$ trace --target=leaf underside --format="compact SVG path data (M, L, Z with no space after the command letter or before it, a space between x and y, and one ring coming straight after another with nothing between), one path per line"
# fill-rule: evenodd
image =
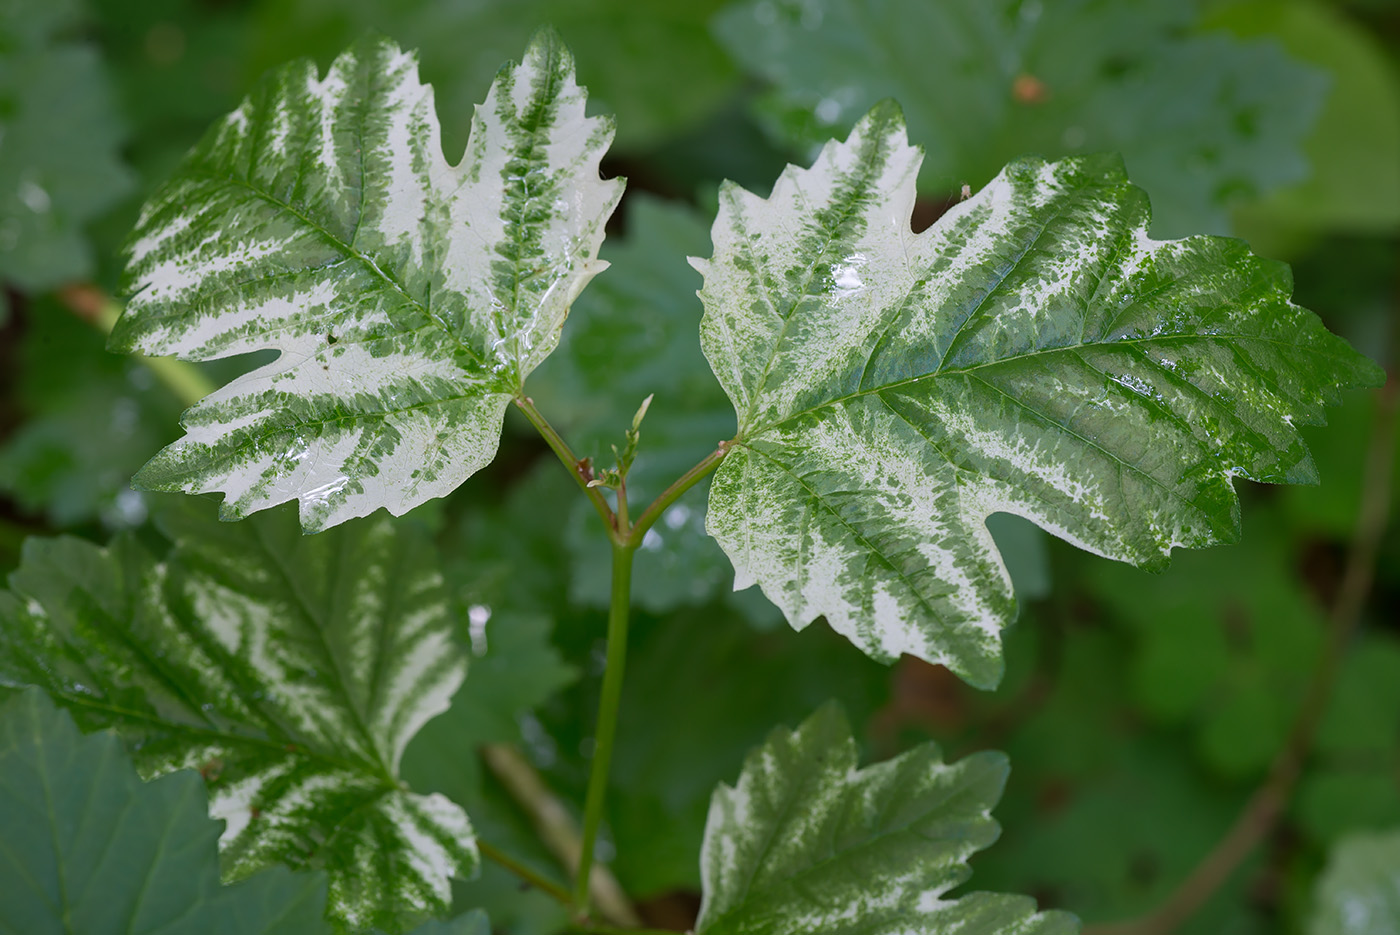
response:
M600 181L597 167L613 132L609 119L584 117L585 92L574 82L572 59L554 35L545 31L529 47L521 65L503 68L474 118L464 158L454 167L443 158L432 90L418 82L416 57L386 40L365 40L340 56L322 80L305 60L277 71L207 135L144 209L127 251L127 308L112 334L112 348L202 360L273 348L280 357L208 396L184 415L185 437L160 452L136 478L150 489L225 493L224 516L232 519L295 498L306 530L316 531L385 506L396 515L451 490L493 458L505 409L531 370L553 349L572 299L605 264L596 259L605 223L621 194L621 180Z
M288 510L231 527L207 516L209 504L186 501L162 519L177 548L159 563L128 537L103 550L77 539L30 540L9 592L0 592L0 683L43 687L87 729L114 728L129 742L138 770L147 778L190 767L205 776L212 815L228 822L220 843L225 879L238 879L273 863L323 869L329 874L329 915L351 931L374 925L394 930L450 905L450 877L471 877L479 860L467 816L445 797L410 794L398 778L399 759L407 743L426 721L446 709L465 672L465 658L452 642L453 622L430 545L385 518L358 522L321 537L305 538Z
M1033 899L977 892L950 900L943 895L969 878L968 856L992 843L1000 832L989 811L1000 797L1008 770L1003 755L983 752L946 766L934 744L925 744L890 761L857 770L857 747L840 707L830 703L793 732L779 728L747 759L737 785L717 787L712 799L701 858L703 901L696 930L699 935L738 933L852 935L915 933L922 935L1068 935L1079 930L1077 920L1064 912L1037 913Z
M195 931L215 935L312 935L326 930L321 918L326 893L323 879L278 868L229 887L221 886L217 850L219 824L206 813L204 790L196 774L185 772L143 784L116 738L110 735L80 736L72 721L39 691L29 690L0 705L0 822L5 830L0 859L0 930L35 935L81 932L85 935L178 935Z
M1015 616L1011 586L984 522L992 512L1014 513L1089 551L1151 569L1163 568L1171 548L1233 541L1240 521L1232 477L1268 482L1314 482L1316 470L1294 424L1320 422L1342 387L1378 382L1381 372L1291 301L1287 267L1252 256L1240 241L1206 236L1162 243L1147 238L1147 195L1129 183L1116 156L1018 161L920 235L909 229L921 152L908 145L898 107L886 103L869 112L845 143L828 143L811 169L788 167L766 200L728 184L713 231L715 258L692 261L704 275L702 345L739 416L736 443L712 481L708 527L735 563L738 588L757 582L798 629L821 615L870 655L888 661L904 652L946 665L975 686L991 687L1001 678L1000 632Z

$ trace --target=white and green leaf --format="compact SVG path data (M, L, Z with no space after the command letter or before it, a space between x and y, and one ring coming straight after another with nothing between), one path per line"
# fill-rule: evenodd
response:
M712 798L701 857L703 900L696 928L698 935L820 933L827 935L953 935L1069 935L1080 930L1076 918L1061 912L1037 913L1033 899L984 892L944 898L972 874L966 859L995 841L1000 829L989 813L1001 795L1009 768L1002 754L981 752L954 764L944 764L935 745L928 743L886 762L858 770L858 749L839 706L829 703L793 732L780 728L748 756L736 786L719 785Z
M1113 156L1018 161L920 235L909 228L921 151L908 145L900 111L885 103L863 118L846 142L828 144L810 170L788 167L766 200L728 184L714 228L715 257L693 261L704 275L702 345L738 413L738 435L712 483L708 527L735 563L740 588L756 581L798 629L821 615L870 655L888 661L906 652L947 666L976 686L991 687L1001 677L1000 632L1015 615L1011 584L985 524L990 513L1014 513L1085 549L1143 567L1162 568L1171 549L1234 540L1240 519L1232 481L1315 482L1314 465L1294 425L1320 422L1342 387L1377 382L1381 372L1291 301L1287 267L1252 256L1239 241L1206 236L1164 243L1148 238L1149 205Z
M146 778L193 767L208 781L211 814L228 823L220 842L225 879L235 880L276 862L328 871L331 917L352 932L376 926L395 929L450 906L450 878L472 876L479 862L473 832L464 811L440 795L414 795L398 777L404 748L425 722L445 710L464 677L466 658L453 641L454 623L430 543L385 518L358 522L321 537L303 537L291 512L281 511L234 526L207 517L207 505L191 501L164 516L163 527L177 545L161 563L127 537L105 550L76 539L30 540L9 592L0 592L0 684L42 686L87 729L113 727L129 742L138 769Z
M574 82L572 58L553 34L545 31L529 46L521 65L503 68L474 118L464 158L454 167L443 156L432 90L418 81L416 57L386 40L365 40L337 58L324 79L305 60L276 72L207 135L143 211L128 249L125 289L131 299L111 338L113 348L202 360L273 349L279 358L228 384L185 413L186 437L164 449L136 478L151 489L225 493L224 516L231 519L295 498L304 528L315 531L384 507L396 515L450 491L494 457L505 409L528 375L555 346L572 300L605 263L596 260L606 221L621 195L621 180L600 181L597 168L613 132L609 119L585 117L585 92Z

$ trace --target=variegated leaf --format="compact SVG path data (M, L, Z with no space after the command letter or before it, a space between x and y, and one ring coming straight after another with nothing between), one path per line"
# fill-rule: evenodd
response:
M321 537L302 537L294 516L285 509L236 526L213 521L206 503L189 501L163 519L176 548L160 563L129 537L104 550L77 539L28 540L21 568L11 577L11 592L0 592L0 683L41 686L70 710L83 728L113 727L129 742L138 768L147 778L184 768L198 769L209 783L210 814L227 822L220 842L225 878L235 880L276 862L328 871L331 914L352 932L374 925L397 930L420 915L444 912L450 904L450 877L471 877L478 863L473 831L463 810L443 797L412 794L399 779L399 760L407 743L426 721L445 710L464 676L466 658L454 643L446 591L429 543L385 518L359 521Z
M840 707L830 703L793 732L776 729L763 746L750 754L735 787L718 786L712 798L701 857L703 900L696 931L701 935L807 935L1069 935L1080 930L1076 919L1062 912L1039 913L1027 897L978 893L945 900L944 895L972 875L966 859L993 842L1000 832L989 811L1000 797L1008 772L1004 755L983 752L947 766L933 744L925 744L889 761L857 770L858 751Z
M323 79L307 61L277 71L207 135L143 211L128 250L127 309L112 335L113 348L201 360L273 348L278 359L227 385L185 413L186 436L150 461L136 481L151 489L225 493L224 514L228 519L296 498L305 529L318 530L386 506L394 515L452 490L494 457L505 409L529 373L554 348L572 299L605 264L596 259L606 220L621 195L621 180L600 181L597 167L613 131L609 119L584 117L585 93L574 81L572 59L552 32L537 36L519 66L504 67L474 119L464 158L454 167L443 157L431 89L418 82L416 59L385 40L367 40L340 56Z
M920 151L908 145L899 109L885 103L864 118L846 142L828 144L811 169L788 168L766 200L730 184L722 191L713 259L693 261L704 275L702 344L738 412L738 434L712 485L708 526L735 563L740 588L756 581L799 629L820 614L876 659L906 653L946 665L976 686L991 687L1001 678L1000 631L1015 615L1010 583L984 522L992 512L1015 513L1090 551L1150 568L1162 568L1171 549L1233 540L1240 520L1232 477L1271 482L1312 482L1316 471L1294 424L1319 422L1341 387L1378 382L1380 371L1289 300L1290 276L1283 265L1253 257L1239 241L1208 236L1162 243L1147 238L1148 203L1113 156L1018 161L920 235L909 229Z

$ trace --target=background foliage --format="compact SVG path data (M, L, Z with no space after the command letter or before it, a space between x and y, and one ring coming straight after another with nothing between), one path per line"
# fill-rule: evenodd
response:
M915 221L924 225L1013 156L1118 149L1155 204L1155 234L1234 233L1293 265L1297 297L1372 359L1395 365L1400 214L1400 13L1387 0L1254 0L1190 3L770 0L740 2L269 0L1 0L0 14L0 272L7 310L0 318L0 574L17 569L24 537L65 533L106 545L121 530L152 552L167 552L164 498L132 492L126 482L148 456L177 435L178 401L139 362L107 354L76 283L115 287L117 250L141 202L212 120L231 109L264 69L304 54L321 64L368 28L422 50L423 78L434 83L449 154L455 158L489 77L546 20L570 43L597 108L615 112L620 134L604 169L631 181L602 253L614 265L576 303L560 349L531 379L534 399L583 454L604 455L646 393L656 393L631 488L645 498L732 431L732 411L698 351L699 277L682 258L706 253L718 182L725 177L763 193L786 161L802 161L883 95L897 95L928 154ZM867 762L938 741L950 762L976 750L1005 749L1011 760L998 844L974 859L978 888L1027 893L1094 923L1138 915L1158 906L1224 833L1286 742L1320 655L1363 497L1361 480L1380 397L1358 392L1308 435L1324 482L1314 489L1242 485L1243 543L1179 556L1160 577L1109 564L1009 520L995 525L1024 606L1007 639L1008 679L982 694L911 658L888 669L870 662L820 624L793 634L755 591L731 592L732 570L704 529L700 491L670 509L637 556L637 620L606 835L620 882L653 925L689 927L698 906L698 854L711 788L737 778L745 756L779 722L793 728L830 697L842 699ZM420 507L407 521L435 540L473 674L449 713L428 725L406 752L401 771L417 790L443 792L466 807L482 837L511 846L548 877L564 877L517 807L462 743L516 742L566 802L582 801L601 661L607 558L591 512L522 421L510 421L498 462L447 500ZM1339 681L1280 827L1180 932L1387 932L1347 926L1336 903L1369 879L1400 876L1400 533L1385 533L1358 632L1344 647ZM478 882L456 885L457 909L486 908L498 931L551 932L563 922L559 910L488 864ZM57 716L27 700L29 718Z

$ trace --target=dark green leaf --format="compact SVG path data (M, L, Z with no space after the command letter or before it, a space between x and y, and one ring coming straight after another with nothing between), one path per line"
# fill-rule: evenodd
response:
M1065 913L1036 913L1032 899L975 892L952 900L943 895L970 877L967 857L994 842L1000 830L989 815L1004 786L1008 767L1001 754L977 754L948 766L931 743L886 762L857 770L857 748L838 706L822 708L794 732L776 729L765 744L749 756L736 786L720 786L714 794L701 857L704 896L696 933L876 933L917 932L923 935L1046 935L1079 931L1077 920Z
M221 886L217 845L221 824L207 817L203 784L195 773L183 770L148 783L141 782L117 738L109 733L81 737L68 714L58 710L43 693L32 689L10 699L0 709L0 824L5 830L0 859L0 930L28 935L178 935L195 931L215 935L314 935L328 930L322 919L326 887L319 874L294 874L279 867L228 887Z
M117 153L124 131L108 89L107 77L94 47L66 38L81 18L79 4L70 0L5 0L0 5L0 181L0 279L23 291L39 292L92 274L93 258L83 227L122 197L132 182Z

